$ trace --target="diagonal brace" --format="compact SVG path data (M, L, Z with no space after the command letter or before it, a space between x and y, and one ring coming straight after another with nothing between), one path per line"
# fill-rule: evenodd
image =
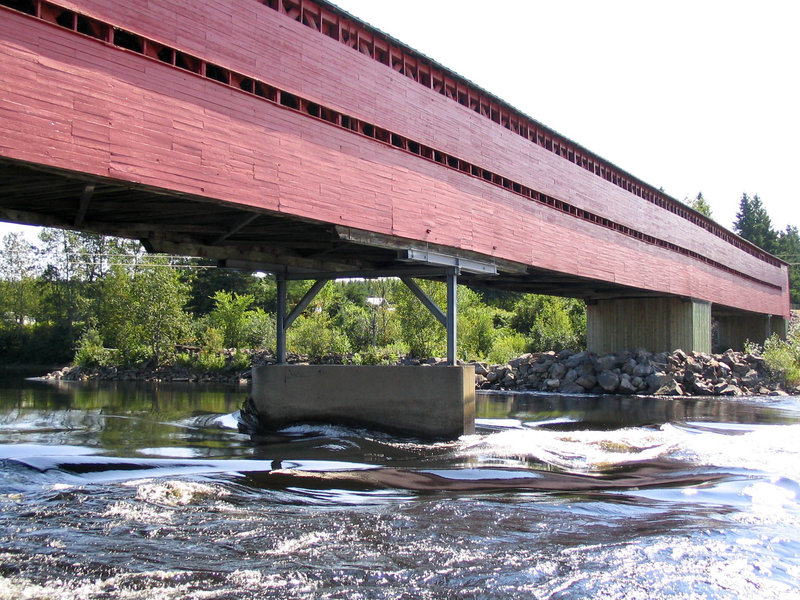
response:
M447 317L443 311L436 304L416 283L414 280L409 277L400 277L401 280L409 289L425 306L443 326L447 327Z
M277 304L276 359L278 364L285 364L286 360L286 333L288 329L294 321L305 309L324 286L331 279L320 279L315 282L291 312L287 316L286 311L287 291L286 278L280 276L276 278L277 280Z

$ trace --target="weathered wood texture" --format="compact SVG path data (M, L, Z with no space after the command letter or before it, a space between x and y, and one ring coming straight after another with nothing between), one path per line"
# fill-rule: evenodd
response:
M252 0L134 0L120 4L97 0L62 1L62 5L275 86L455 156L561 200L714 260L748 276L741 276L575 218L484 181L175 67L4 9L0 21L0 156L123 180L330 223L465 249L550 270L642 289L690 297L757 312L788 315L787 266L758 259L684 219L638 197L344 45Z

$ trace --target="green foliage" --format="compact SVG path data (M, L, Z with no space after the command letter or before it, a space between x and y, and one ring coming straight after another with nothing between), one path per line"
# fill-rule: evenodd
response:
M392 365L398 363L400 353L396 347L386 347L382 348L374 347L369 347L362 352L358 352L353 355L350 364L357 365Z
M252 313L250 308L253 303L253 296L246 294L242 295L220 290L213 295L214 306L208 316L209 323L222 331L224 346L229 348L242 346L244 344L248 321Z
M800 327L795 326L785 342L775 334L765 341L762 355L771 371L784 386L791 388L800 387Z
M199 268L191 281L190 295L187 308L195 318L209 314L215 307L217 292L225 292L239 297L246 296L254 298L259 295L260 281L250 273L228 269L210 268ZM206 260L196 260L198 265L211 267L214 261ZM272 279L274 297L274 278L273 281Z
M503 331L497 336L491 349L486 358L491 364L505 364L507 361L524 353L527 343L526 339L521 333L510 331Z
M203 351L197 357L195 363L200 370L211 372L220 372L225 370L226 366L226 361L223 354Z
M222 354L224 346L224 333L218 328L207 326L200 336L201 348L198 354L194 357L193 366L194 366L204 371L217 372L224 370L226 363L224 355Z
M112 350L104 347L102 336L96 329L90 327L79 340L73 363L82 367L89 367L106 366L112 363L114 356Z
M275 316L264 312L261 308L256 308L249 313L244 328L243 347L258 350L275 349L277 325Z
M446 331L431 313L427 310L407 287L401 284L394 288L391 301L395 307L396 315L400 325L401 339L408 345L409 353L412 357L423 358L446 355ZM421 289L441 308L446 308L446 290L444 284L421 280L417 282Z
M786 230L779 233L778 242L778 257L791 264L789 269L791 302L794 304L800 304L800 234L796 226L787 226Z
M36 248L21 235L16 233L10 233L3 237L0 255L0 276L4 283L0 297L0 313L4 321L12 323L19 329L28 324L33 323L38 312L41 299L37 289L36 278L38 274L36 259Z
M696 197L696 198L689 202L689 206L698 212L707 217L712 218L712 211L710 206L707 202L703 196L702 192L699 192Z
M251 365L251 360L248 354L237 349L233 354L231 359L226 368L231 371L242 371L248 369Z
M347 338L349 347L354 350L361 351L370 348L377 336L377 310L371 310L364 306L345 302L341 307L333 321L344 333Z
M24 364L39 365L62 365L70 361L73 355L73 337L70 331L61 326L47 323L39 323L18 328L14 325L4 327L0 326L0 364L9 365L20 365Z
M320 310L298 317L287 333L287 346L290 351L308 355L312 360L319 359L331 353L345 353L349 351L349 343L345 334L339 329L334 327L330 318L326 312Z
M480 296L474 291L465 287L460 287L458 291L458 357L468 360L472 359L479 360L487 357L492 350L499 332L495 328L495 316L499 309L490 308L482 302Z
M201 337L201 351L203 351L216 354L221 353L224 348L224 334L220 329L212 327L206 327Z
M145 260L130 273L122 267L116 267L103 279L101 301L99 312L100 333L108 343L119 349L121 360L126 364L133 365L152 360L156 365L160 363L165 354L169 354L176 343L185 338L191 330L189 316L183 309L188 299L188 285L181 280L179 272L169 266L167 259L157 257Z
M586 324L585 307L581 301L563 298L531 294L521 299L515 306L511 320L512 328L526 336L528 351L536 351L561 350L566 349L577 351L585 348Z

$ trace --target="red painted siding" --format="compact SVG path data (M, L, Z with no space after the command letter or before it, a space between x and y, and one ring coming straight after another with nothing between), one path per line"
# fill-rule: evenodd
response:
M578 207L714 260L770 285L762 284L564 214L492 184L167 65L4 9L0 23L0 155L12 158L136 182L391 235L449 245L557 271L774 314L788 313L787 267L770 264L558 156L379 63L252 0L182 2L154 0L119 3L85 0L61 4L239 73L245 74L457 157Z

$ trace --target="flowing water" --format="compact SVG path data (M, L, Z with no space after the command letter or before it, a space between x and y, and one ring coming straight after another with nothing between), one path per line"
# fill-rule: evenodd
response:
M732 598L800 598L800 398L682 399L558 397L522 394L479 396L479 432L452 442L433 443L333 425L302 425L259 437L240 432L235 417L247 390L172 386L99 386L15 380L0 385L0 598L84 599L417 598Z

